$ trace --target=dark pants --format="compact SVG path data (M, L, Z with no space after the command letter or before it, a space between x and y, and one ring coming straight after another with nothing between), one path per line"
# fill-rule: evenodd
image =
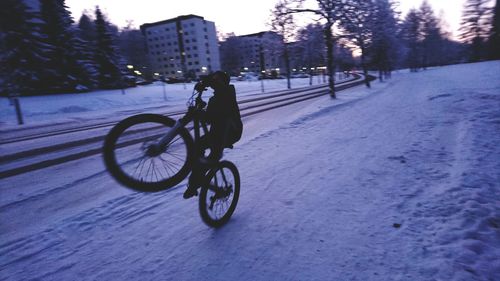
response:
M208 134L203 136L199 140L198 144L200 151L199 156L203 156L206 149L210 148L210 153L208 157L210 161L217 162L221 159L223 155L223 151L225 144L225 139L226 129L224 124L212 124L212 125ZM201 184L201 180L208 169L200 164L196 158L193 167L192 172L189 178L189 186L193 185L197 186Z

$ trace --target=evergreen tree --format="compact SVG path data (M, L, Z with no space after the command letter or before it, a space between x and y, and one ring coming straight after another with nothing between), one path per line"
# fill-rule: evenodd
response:
M419 59L421 56L421 42L423 36L421 30L421 18L419 12L415 9L411 9L406 16L403 25L403 40L405 41L407 49L406 58L406 63L412 72L418 71L420 64Z
M491 34L489 39L490 53L490 58L496 60L500 59L500 0L497 0L493 11L492 23L492 27Z
M444 41L439 24L440 24L432 9L427 0L424 0L420 8L421 30L423 38L421 43L422 45L422 50L421 65L425 68L429 66L433 66L442 64L441 58L443 58L443 47Z
M9 96L39 93L39 89L42 82L41 74L48 60L46 53L49 49L49 46L43 44L40 32L40 21L38 15L27 7L23 1L13 0L3 0L4 8L0 10L0 94Z
M390 77L390 74L394 67L398 59L399 53L399 42L396 37L398 33L398 26L394 11L393 4L390 0L375 0L374 5L374 13L372 19L372 44L371 49L372 59L372 63L379 71L379 78L381 81L385 77Z
M122 74L120 68L120 58L117 52L111 33L108 29L108 25L98 5L95 10L96 45L95 61L97 65L99 87L104 88L118 88L123 86L122 79Z
M45 42L52 47L50 54L51 59L46 68L44 80L46 81L45 90L52 92L65 92L85 90L92 86L89 71L86 67L80 60L83 46L76 36L76 31L73 25L73 20L64 0L40 0L40 11L43 22L42 31L45 37Z
M93 21L87 14L83 13L80 18L78 22L78 37L83 40L87 42L95 42L96 40L96 33L95 26Z
M86 14L82 14L76 27L74 27L76 32L75 39L75 46L79 63L83 68L85 72L79 75L80 81L82 84L89 88L96 88L98 85L98 75L97 66L94 61L95 53L95 41L96 35L95 28L91 19Z
M478 61L484 59L484 48L485 42L489 35L489 21L488 23L489 8L486 6L489 0L467 0L464 9L462 16L461 31L460 36L463 42L467 43L469 46L469 56L471 61Z
M118 43L120 53L125 61L125 64L134 66L134 68L139 69L145 74L144 70L150 69L148 61L148 56L144 37L141 31L133 28L130 22L129 25L119 32Z

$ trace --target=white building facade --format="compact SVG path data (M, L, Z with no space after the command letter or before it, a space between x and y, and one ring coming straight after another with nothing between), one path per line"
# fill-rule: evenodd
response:
M207 21L202 17L194 15L186 15L158 22L145 24L141 26L141 30L145 37L147 46L150 63L153 72L166 78L188 78L195 79L201 75L205 75L213 71L220 70L220 58L216 31L214 22Z

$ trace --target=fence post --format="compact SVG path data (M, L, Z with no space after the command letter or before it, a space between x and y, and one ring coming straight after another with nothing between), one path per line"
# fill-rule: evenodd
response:
M24 124L21 110L19 100L17 97L14 97L13 100L16 111L16 113L19 126L20 125Z
M165 86L165 82L161 81L162 85L163 93L164 101L167 101L166 91Z

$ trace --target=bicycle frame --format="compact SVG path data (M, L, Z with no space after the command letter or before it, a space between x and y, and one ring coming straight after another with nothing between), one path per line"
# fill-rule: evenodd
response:
M186 127L189 122L193 121L195 150L198 155L195 156L200 157L201 152L199 147L198 142L201 136L201 131L202 129L204 134L207 134L208 130L207 124L202 116L204 112L204 108L206 104L201 97L203 92L198 92L197 96L195 99L194 105L189 105L187 113L183 117L176 121L175 125L172 128L166 135L161 138L157 144L157 147L162 148L159 150L163 150L173 139L177 134L179 130Z

